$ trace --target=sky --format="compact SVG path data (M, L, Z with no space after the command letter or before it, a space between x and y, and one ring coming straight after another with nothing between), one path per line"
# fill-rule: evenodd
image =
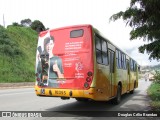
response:
M94 26L96 28L108 39L114 44L126 52L133 58L141 65L153 65L160 64L160 63L155 60L150 61L149 59L149 55L145 53L146 54L142 54L138 52L138 47L144 44L145 44L143 40L130 40L129 41L131 28L127 26L123 20L119 20L115 22L109 22L109 18L114 14L120 11L124 11L128 8L130 4L130 0L0 0L0 24L3 25L3 16L4 14L5 26L12 24L14 22L18 22L19 24L21 20L29 18L33 21L35 20L39 20L43 23L46 28L48 28L52 29L66 26L82 24L90 24Z

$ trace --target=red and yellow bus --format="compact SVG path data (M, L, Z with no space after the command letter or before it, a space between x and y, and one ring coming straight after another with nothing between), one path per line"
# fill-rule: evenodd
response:
M138 87L138 66L135 60L130 57L124 52L110 41L102 36L92 25L78 25L74 26L65 27L51 30L44 31L39 34L36 59L36 78L35 91L38 96L48 96L59 97L63 99L75 98L78 101L90 100L101 101L107 101L113 99L115 103L119 103L121 99L121 95L125 93L133 93L134 89Z

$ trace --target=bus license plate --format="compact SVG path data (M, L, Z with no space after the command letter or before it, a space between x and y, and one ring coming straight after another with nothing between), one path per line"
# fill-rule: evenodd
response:
M55 94L58 95L66 95L66 91L55 90Z

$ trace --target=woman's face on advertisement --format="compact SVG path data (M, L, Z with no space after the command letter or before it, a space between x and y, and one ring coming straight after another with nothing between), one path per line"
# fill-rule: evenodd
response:
M46 50L48 53L52 52L52 50L54 46L53 40L50 40L50 42L46 44Z

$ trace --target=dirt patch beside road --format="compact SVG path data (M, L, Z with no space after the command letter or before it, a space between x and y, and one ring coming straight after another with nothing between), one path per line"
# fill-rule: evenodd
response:
M24 87L34 87L35 83L36 82L24 82L20 83L0 83L0 89L4 89L11 88L11 89L13 88L17 88L21 87L19 88Z

